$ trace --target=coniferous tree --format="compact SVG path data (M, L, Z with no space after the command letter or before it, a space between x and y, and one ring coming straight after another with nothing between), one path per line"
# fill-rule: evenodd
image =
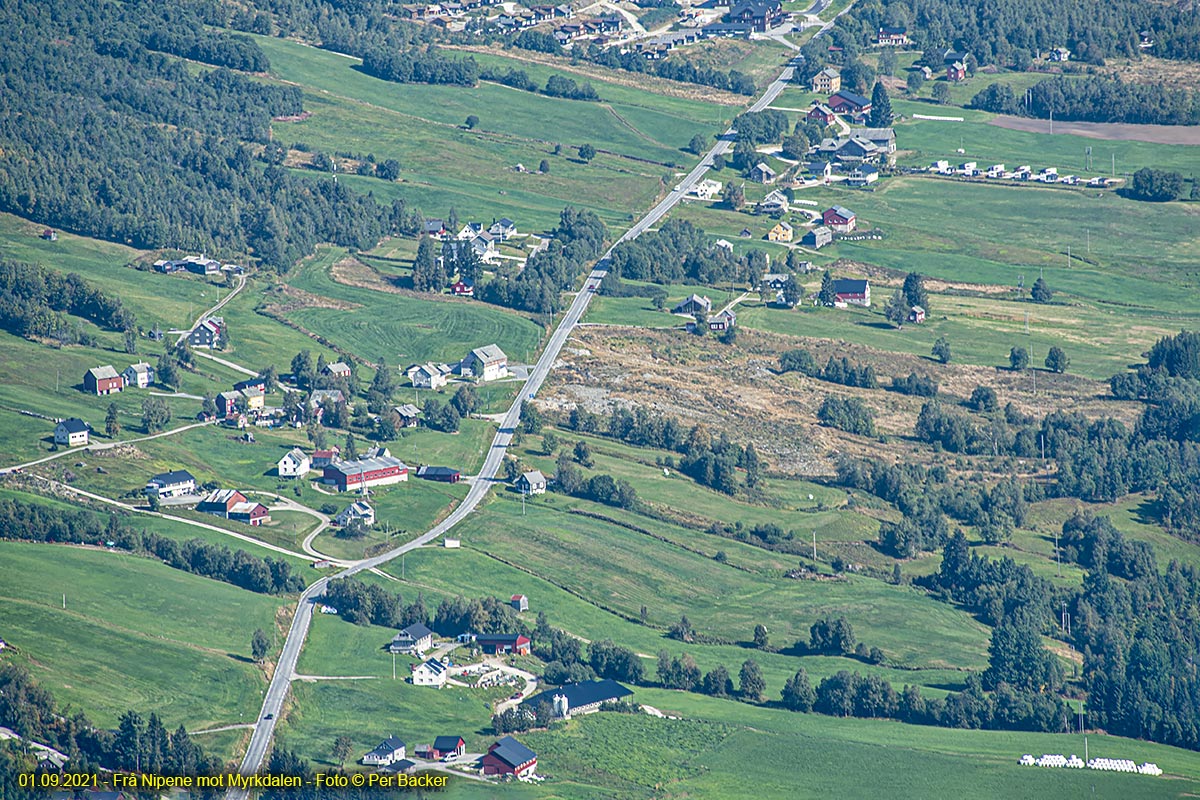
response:
M886 128L891 126L894 118L889 96L882 82L877 81L874 86L871 99L872 106L869 119L869 126L873 128Z

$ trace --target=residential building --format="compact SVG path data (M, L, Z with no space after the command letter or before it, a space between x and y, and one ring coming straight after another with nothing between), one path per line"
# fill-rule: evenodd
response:
M399 420L399 426L402 428L414 428L418 426L420 411L414 404L405 404L393 407L393 409Z
M834 279L833 286L836 299L835 304L842 305L851 304L866 307L871 305L869 281L862 279Z
M471 350L461 362L461 370L464 375L471 375L484 382L500 379L508 375L507 364L507 356L495 343Z
M450 285L450 290L454 296L463 297L474 297L474 285L472 281L464 280L461 279Z
M750 170L750 180L767 185L774 183L778 177L776 172L770 166L763 162L759 162Z
M905 46L910 43L906 27L885 26L879 28L876 39L876 44L883 46Z
M767 237L770 242L792 242L794 233L793 228L788 222L781 220L769 231Z
M461 241L470 241L480 234L483 230L482 224L478 222L469 222L464 225L455 238Z
M195 478L184 469L154 475L148 482L143 491L148 497L156 497L160 499L164 499L186 495L194 494L196 489Z
M405 372L415 388L439 389L447 384L451 370L447 365L441 364L426 363L410 366Z
M514 222L507 218L503 218L497 221L494 221L488 229L488 233L502 242L506 241L516 234L517 230Z
M760 280L759 286L761 291L765 291L782 292L791 281L791 276L786 273L765 273Z
M391 736L384 740L374 749L363 756L360 762L365 765L386 766L405 758L406 752L406 745L401 739Z
M727 22L749 26L750 31L764 32L780 23L784 15L779 0L745 0L732 6L730 11L725 18Z
M528 610L529 606L527 597L522 594L513 594L510 600L511 606L518 612L523 612Z
M155 381L155 370L151 365L145 362L138 362L127 367L122 373L123 382L125 387L146 388Z
M304 477L312 468L311 458L302 450L297 447L285 454L277 463L277 472L279 477L298 478Z
M352 376L352 370L348 364L339 361L331 364L327 364L322 370L323 374L337 378L348 379Z
M811 81L811 88L814 93L826 94L826 95L834 93L841 89L841 77L840 72L830 67L826 67L815 74Z
M834 206L823 212L822 217L823 225L829 227L835 232L848 233L854 230L857 224L856 215L851 211L841 206Z
M531 648L531 640L526 636L519 634L477 634L475 641L476 645L485 653L493 655L504 655L509 654L528 655Z
M893 154L896 150L896 136L893 128L851 128L850 137L870 142L883 154Z
M458 483L461 479L461 471L452 468L436 466L419 466L417 472L417 477L422 479L440 482L453 483Z
M259 526L270 522L269 509L263 504L252 501L235 504L229 511L227 515L228 519L255 526Z
M1071 55L1071 51L1064 47L1056 47L1050 51L1049 58L1051 62L1069 62Z
M389 456L340 461L326 466L323 471L323 482L332 484L341 492L363 488L390 485L408 480L409 467L399 459Z
M432 642L433 632L422 623L413 623L396 634L389 645L389 651L396 654L404 654L420 656L426 651L432 648Z
M57 241L58 237L57 232L52 228L45 228L40 235L40 238L47 241Z
M736 313L731 309L726 309L708 319L708 327L710 331L721 332L731 329L736 325Z
M836 116L834 112L829 106L819 103L815 103L809 110L806 115L806 120L823 125L830 125L834 123Z
M444 735L436 736L428 751L432 759L440 759L449 756L461 757L466 753L465 741L462 736Z
M334 525L344 527L354 521L361 521L367 528L375 524L376 517L374 509L364 500L358 500L345 508L337 514L333 521Z
M483 775L501 775L510 774L519 778L531 776L536 770L537 756L534 752L510 736L506 736L490 746L482 761Z
M723 250L730 254L733 254L733 243L723 238L715 241L714 246Z
M868 113L872 107L869 99L847 90L840 90L830 97L827 104L834 113L855 115Z
M758 204L757 209L760 213L771 215L776 214L783 214L789 212L790 204L786 194L782 191L778 190L773 190Z
M212 317L201 321L188 333L187 340L192 348L210 349L216 347L222 343L225 337L225 324L222 317Z
M537 470L522 473L515 482L515 488L520 492L524 494L531 495L544 494L547 490L547 479L541 472Z
M814 249L818 249L831 243L833 238L833 232L829 228L822 225L809 230L802 238L801 243Z
M424 235L430 236L434 238L439 239L446 235L446 228L443 220L437 219L431 219L425 221L422 231Z
M319 412L326 403L332 404L345 403L345 397L341 389L316 389L311 392L308 402L310 408L314 411Z
M526 700L521 704L531 710L536 708L543 702L551 703L555 716L564 719L597 711L602 703L620 700L633 694L632 690L610 679L603 679L563 685L559 688L544 691Z
M706 315L711 312L711 300L706 297L692 294L671 309L673 314L682 314L693 316L702 313Z
M255 388L266 392L266 382L264 378L260 377L252 377L237 382L233 385L233 389L240 392L251 388Z
M918 305L915 305L911 307L908 317L908 321L915 324L920 324L924 322L926 318L926 312L924 308Z
M311 466L313 470L322 470L332 464L337 463L340 459L340 448L336 445L329 449L320 449L313 452Z
M441 689L445 684L448 677L448 666L438 659L432 658L414 667L411 674L412 683L416 686L433 686Z
M868 185L877 181L879 177L879 169L874 166L865 164L861 164L857 166L846 175L846 183L851 186L856 187L860 187Z
M90 369L84 374L83 384L86 391L100 396L122 391L124 384L123 379L110 364Z
M227 418L232 416L241 410L245 410L244 397L240 392L234 391L227 391L216 394L215 402L219 416L220 415Z
M957 51L953 49L948 49L944 51L943 58L943 66L948 66L958 62L965 64L968 59L968 54L964 51Z
M721 192L723 186L722 182L706 178L693 186L691 192L700 199L707 201L711 200Z
M391 774L415 774L419 765L418 763L407 758L403 758L396 761L389 765L381 767L379 771Z
M965 66L961 61L956 61L946 67L946 77L949 82L960 82L966 79L967 75L967 71Z
M54 441L56 445L65 445L71 447L88 445L90 439L91 427L88 423L78 418L68 418L58 422L54 430Z
M265 392L260 388L252 386L239 391L244 400L244 407L248 410L262 410L265 406Z

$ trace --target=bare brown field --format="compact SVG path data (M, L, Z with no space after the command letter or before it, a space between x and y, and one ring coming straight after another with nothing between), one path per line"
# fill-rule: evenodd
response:
M1072 135L1103 140L1126 140L1175 145L1200 145L1200 126L1176 126L1121 123L1099 123L1054 121L1055 134ZM1033 133L1049 133L1050 121L1005 115L997 115L988 123L1002 128Z

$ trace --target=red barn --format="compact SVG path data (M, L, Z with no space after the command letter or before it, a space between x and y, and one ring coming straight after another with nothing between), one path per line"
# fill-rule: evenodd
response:
M506 736L489 747L488 751L482 759L483 771L485 775L500 775L509 774L519 777L525 777L534 773L537 763L537 756L534 752L510 736Z
M830 96L827 104L830 109L839 114L865 114L871 110L872 105L869 99L850 91L842 90Z
M530 654L531 641L528 637L518 634L479 634L475 641L483 652L496 655L512 654L525 655Z
M105 395L115 392L120 392L124 387L124 380L110 364L90 369L85 373L83 384L86 391L99 395Z
M830 125L834 123L836 117L833 111L827 105L818 103L813 106L808 112L806 116L807 120L823 125Z
M461 280L451 285L452 294L458 296L473 297L474 291L473 283Z
M856 226L856 215L851 211L841 206L835 206L823 212L822 217L822 224L837 232L847 233L853 231Z
M264 504L249 501L240 503L231 508L228 514L228 519L245 523L256 527L271 521L269 510Z
M390 456L363 457L356 460L341 461L325 466L323 473L324 482L334 484L340 492L365 487L389 485L408 480L408 466L398 459Z

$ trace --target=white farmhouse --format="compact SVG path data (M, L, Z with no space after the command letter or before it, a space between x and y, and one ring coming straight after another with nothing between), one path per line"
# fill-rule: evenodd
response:
M311 458L299 448L294 448L277 461L277 469L279 477L301 478L311 470Z

